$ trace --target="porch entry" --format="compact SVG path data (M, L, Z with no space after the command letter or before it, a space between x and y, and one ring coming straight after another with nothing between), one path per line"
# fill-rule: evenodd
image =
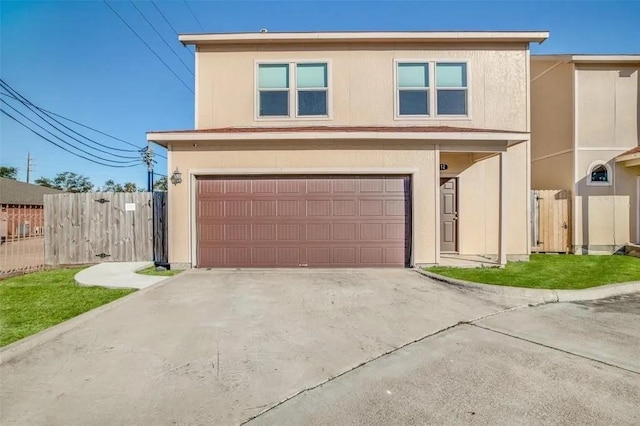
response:
M441 226L440 239L440 251L444 253L457 251L457 225L458 215L457 206L458 192L457 178L440 178L440 222Z

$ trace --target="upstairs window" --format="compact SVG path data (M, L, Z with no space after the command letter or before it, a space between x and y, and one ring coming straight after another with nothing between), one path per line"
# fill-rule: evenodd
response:
M429 63L397 63L397 97L398 109L397 114L400 116L429 116L430 110L429 83Z
M437 115L467 115L467 93L468 89L467 82L467 67L465 63L436 63L436 79Z
M265 118L288 118L292 116L294 111L296 117L315 117L328 115L328 68L327 63L288 63L274 64L258 64L258 76L257 80L258 94L258 116ZM295 92L291 94L291 88L294 88Z
M270 116L289 116L289 64L261 64L259 67L258 84L259 92L259 115L267 117Z
M610 186L612 183L612 173L611 169L609 165L603 162L595 162L588 168L587 184L591 186Z
M296 71L297 103L297 111L298 116L327 116L327 96L328 92L327 77L327 64L319 63L316 64L307 63L303 64L297 64Z

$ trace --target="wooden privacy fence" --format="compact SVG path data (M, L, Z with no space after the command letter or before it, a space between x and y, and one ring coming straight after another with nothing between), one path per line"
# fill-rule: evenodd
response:
M45 245L44 256L46 265L75 264L84 264L108 261L153 261L153 210L151 193L64 193L44 196L45 226Z
M532 232L533 240L533 250L541 252L550 252L569 253L571 249L571 195L570 191L564 190L534 190L532 193L532 220L533 228Z
M167 199L167 192L153 192L153 260L157 263L155 264L166 266L168 263L168 229L167 216L168 212Z

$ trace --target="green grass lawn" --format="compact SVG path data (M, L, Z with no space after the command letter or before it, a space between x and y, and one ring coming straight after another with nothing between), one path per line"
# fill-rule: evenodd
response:
M173 276L183 271L181 270L174 270L156 271L154 266L150 267L139 271L137 271L137 273L145 275L160 276Z
M110 289L99 287L85 287L77 285L74 280L74 275L84 268L68 268L37 272L0 280L0 347L33 334L135 291L134 289Z
M424 270L448 277L475 282L509 286L550 289L580 289L613 283L633 281L640 281L640 258L619 255L605 256L589 256L532 254L529 262L509 262L505 268L480 268L470 269L443 267L429 267Z

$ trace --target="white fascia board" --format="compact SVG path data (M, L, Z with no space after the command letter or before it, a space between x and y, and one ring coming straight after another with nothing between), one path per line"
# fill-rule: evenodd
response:
M194 44L268 44L302 42L342 42L346 43L355 42L479 42L536 42L541 43L549 37L549 31L445 31L443 32L320 32L298 33L276 32L230 33L180 34L179 39L184 45Z
M166 133L147 133L147 140L162 144L164 142L176 142L185 141L189 142L204 141L235 140L345 140L353 139L362 140L380 139L391 140L395 139L402 140L437 140L441 141L454 140L501 141L524 141L529 140L531 134L527 133L487 132L431 132L427 133L411 132L310 132L249 132L227 133L186 132Z

